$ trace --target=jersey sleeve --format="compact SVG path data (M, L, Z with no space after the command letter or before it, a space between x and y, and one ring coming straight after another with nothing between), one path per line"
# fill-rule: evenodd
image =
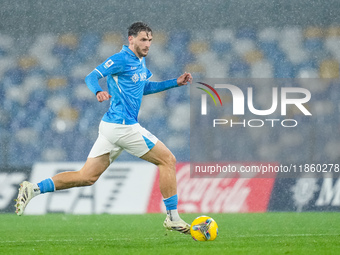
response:
M163 81L161 82L154 82L148 81L145 86L144 89L143 95L153 94L176 87L178 87L177 80L178 79L172 79L170 80Z
M147 69L147 80L149 80L152 76L153 75L149 69Z
M107 60L95 68L95 71L99 73L102 78L106 77L108 75L112 75L117 74L123 71L124 69L124 63L123 59L118 55L120 54L116 54L107 59Z
M103 91L98 82L100 78L102 78L100 74L95 70L94 69L91 73L86 76L85 81L86 84L93 94L94 92L95 96L98 92Z
M99 84L99 79L103 78L109 75L112 75L117 74L123 71L124 69L124 62L122 58L117 54L116 54L107 59L107 60L98 66L85 78L85 82L90 90L96 95L98 92L103 91Z

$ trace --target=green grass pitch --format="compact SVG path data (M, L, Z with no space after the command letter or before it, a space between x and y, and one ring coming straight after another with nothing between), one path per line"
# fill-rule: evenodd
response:
M259 214L209 214L219 224L219 234L215 241L205 242L195 242L190 236L165 230L162 225L165 216L161 214L131 215L74 215L52 214L40 216L17 216L13 214L0 214L0 254L61 254L65 255L74 254L194 254L298 254L340 254L340 213L261 213ZM199 214L183 214L182 218L189 223Z

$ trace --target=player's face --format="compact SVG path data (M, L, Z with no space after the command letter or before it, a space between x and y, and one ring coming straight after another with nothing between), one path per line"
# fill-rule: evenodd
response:
M130 44L130 46L132 46L134 53L140 58L147 56L150 46L151 46L152 36L151 32L148 33L144 31L140 31L136 37L130 36L129 40Z

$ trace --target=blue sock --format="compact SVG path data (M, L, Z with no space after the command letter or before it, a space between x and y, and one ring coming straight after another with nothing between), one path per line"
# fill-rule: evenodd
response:
M181 220L181 219L178 213L177 208L178 202L178 198L177 194L165 199L163 199L163 201L166 207L167 214L169 217L171 221L177 221Z
M166 199L163 199L164 205L165 203L166 209L167 211L172 210L173 210L177 209L178 199L177 193L176 195L174 195Z
M47 178L49 179L46 179L37 184L39 187L40 191L42 194L48 192L53 192L55 191L55 187L52 179L51 178Z

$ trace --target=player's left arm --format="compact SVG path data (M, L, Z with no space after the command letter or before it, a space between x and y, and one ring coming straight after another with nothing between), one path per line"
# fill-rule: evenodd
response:
M145 85L143 94L145 95L157 93L172 88L181 86L189 84L188 83L188 82L192 83L192 77L190 73L186 73L186 72L180 76L176 79L169 80L160 82L152 82L150 81Z

